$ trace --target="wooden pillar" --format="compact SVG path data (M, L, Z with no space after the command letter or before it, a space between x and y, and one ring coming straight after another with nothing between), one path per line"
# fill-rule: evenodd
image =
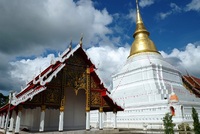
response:
M86 72L86 130L89 131L90 129L90 90L91 92L90 87L90 69L91 68L87 67Z
M44 130L44 124L45 114L46 106L44 105L42 105L41 108L40 122L39 132L43 132Z
M65 95L61 101L60 111L59 120L59 129L58 127L59 132L62 132L63 131L64 119L64 109L65 99Z
M3 113L2 116L1 128L4 128L5 117L5 113Z
M19 133L20 129L20 124L21 116L22 106L20 104L18 107L18 111L16 119L15 129L15 133Z
M103 130L103 107L100 107L99 110L99 130Z
M10 120L9 132L12 132L13 130L14 123L14 119L16 115L14 110L13 109Z
M113 125L114 129L117 129L117 110L115 109L113 110L114 118L114 123L113 121L114 125L114 127Z

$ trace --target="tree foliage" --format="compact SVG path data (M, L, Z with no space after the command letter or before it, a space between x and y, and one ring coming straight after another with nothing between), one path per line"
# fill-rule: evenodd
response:
M194 130L195 134L200 134L200 125L199 121L198 114L195 108L193 106L192 110L192 114L193 122Z
M9 97L8 96L4 96L1 92L0 95L0 107L1 107L7 103L9 99Z
M174 129L173 129L175 125L174 124L172 119L172 115L171 115L168 113L166 113L164 119L163 117L164 129L165 134L174 134Z

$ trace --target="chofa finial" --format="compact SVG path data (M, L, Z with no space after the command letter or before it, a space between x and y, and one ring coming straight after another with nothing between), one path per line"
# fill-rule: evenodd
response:
M82 32L81 35L81 36L79 44L82 46L83 34Z
M72 37L68 48L71 49L72 47Z

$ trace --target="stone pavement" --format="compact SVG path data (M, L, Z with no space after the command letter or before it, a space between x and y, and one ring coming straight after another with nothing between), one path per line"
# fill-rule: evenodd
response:
M164 134L164 131L162 130L147 130L147 131L135 129L108 129L100 130L96 129L92 129L89 131L83 130L69 131L57 132L59 131L43 132L30 132L20 131L20 134ZM190 133L185 132L181 132L181 133L175 131L175 134L195 134L192 132L188 132ZM1 129L0 130L0 134L4 134L5 130ZM7 134L14 134L11 132L7 132Z
M43 132L30 132L20 131L20 134L115 134L115 133L117 134L119 131L119 129L110 129L100 130L96 129L92 129L89 131L84 130L68 131L59 132L57 131L53 131L47 132L49 131ZM1 129L0 130L0 134L6 133L5 132L5 130ZM7 132L7 134L14 134L11 132Z

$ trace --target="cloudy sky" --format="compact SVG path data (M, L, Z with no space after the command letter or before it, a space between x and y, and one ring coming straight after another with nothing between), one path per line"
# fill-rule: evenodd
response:
M84 37L83 42L83 46L88 55L98 68L99 74L102 79L108 88L111 82L111 77L125 62L129 53L131 45L133 41L132 35L135 29L135 0L95 0L91 1L87 0L42 0L38 1L34 0L0 0L0 88L0 92L6 94L11 90L19 91L36 75L49 65L52 58L57 57L59 52L64 51L68 46L72 38L73 43L73 47L78 43L82 33ZM185 69L192 75L200 78L200 0L186 0L182 1L168 0L139 0L140 9L143 20L147 29L151 33L150 37L154 42L161 53L170 63L184 71Z

